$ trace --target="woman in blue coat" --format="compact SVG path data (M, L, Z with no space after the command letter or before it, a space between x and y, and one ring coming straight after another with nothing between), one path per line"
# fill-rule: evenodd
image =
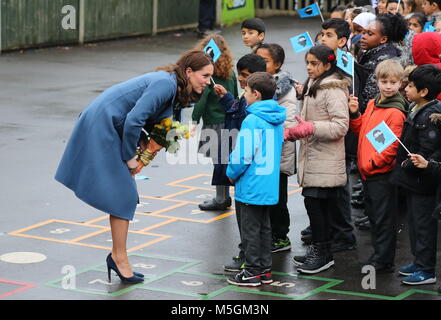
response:
M107 262L110 282L110 269L114 270L123 282L136 283L143 281L143 275L132 272L128 259L126 245L129 221L133 219L138 201L138 195L134 175L140 171L136 153L141 133L143 128L151 128L165 118L172 117L174 107L179 105L184 107L199 100L213 73L213 65L209 56L199 50L192 50L185 53L177 62L156 72L148 73L109 88L99 96L81 113L72 133L54 178L73 191L77 197L93 207L109 214L113 242L112 253L108 255ZM150 139L146 149L153 154L163 148Z

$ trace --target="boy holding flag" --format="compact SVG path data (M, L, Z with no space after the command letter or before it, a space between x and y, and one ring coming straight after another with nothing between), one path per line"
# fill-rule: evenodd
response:
M435 99L441 91L441 69L433 65L421 65L409 74L409 83L405 90L408 100L413 102L410 107L411 112L404 125L401 140L409 151L399 146L397 157L397 163L391 175L391 182L400 186L404 189L406 198L411 251L414 256L413 262L400 268L399 274L406 276L401 282L408 285L416 285L436 283L435 271L437 250L437 238L438 226L437 221L432 215L436 205L436 190L439 183L439 178L415 166L409 158L409 154L419 154L428 160L441 161L441 102Z
M366 263L374 266L377 272L393 272L396 244L396 233L397 222L395 206L395 188L389 181L390 174L394 167L399 143L396 139L386 141L387 132L381 129L384 122L392 131L397 138L401 135L408 105L399 92L401 81L404 75L404 70L398 61L390 59L382 62L377 66L375 72L380 93L376 98L369 101L366 111L362 116L359 110L358 98L352 96L349 104L350 116L350 129L358 135L358 167L362 177L365 194L365 212L369 219L371 227L372 244L375 251ZM370 135L382 146L378 147L369 140Z

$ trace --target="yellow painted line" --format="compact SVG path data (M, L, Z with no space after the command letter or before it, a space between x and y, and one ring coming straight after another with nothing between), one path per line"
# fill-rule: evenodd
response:
M160 223L147 227L139 231L144 232L154 229L171 223L177 221L177 219L171 219L164 221Z
M88 225L93 225L93 223L101 221L109 218L109 215L105 215L107 216L102 216L92 220L87 221L83 224Z
M102 229L95 232L91 233L87 235L82 236L72 240L69 241L73 242L78 242L92 237L106 232L111 230L109 229L111 228L106 228L108 229Z
M217 189L213 188L209 188L201 187L192 186L180 185L176 185L174 186L186 188L190 188L198 190L214 191Z
M288 192L288 195L291 195L298 192L302 191L302 188L301 188Z
M188 204L189 203L178 203L178 204L167 207L156 211L153 211L149 213L143 213L145 215L152 215L168 211L181 207L182 207ZM139 212L140 213L141 215L141 212Z
M200 177L209 177L212 175L208 174L200 174L196 175L182 179L171 182L166 185L171 186L176 186L176 184L190 180L196 179Z
M157 200L170 202L174 202L187 203L188 201L176 199L165 199L162 197L156 197L143 195L139 195L140 198L147 199Z
M183 190L166 196L162 197L162 199L168 199L178 195L184 194L189 192L197 190L196 188L190 188L192 189Z
M155 239L149 242L132 248L127 250L127 252L132 252L140 249L151 245L167 239L172 238L172 236L168 236L164 235L163 236L157 239Z
M212 219L207 221L206 223L209 223L223 219L236 213L234 212L236 211L231 211L226 213L225 213L218 216Z
M10 235L15 235L32 229L49 224L54 222L56 220L49 220L36 224L32 225L28 227L27 227L17 230L7 233Z
M91 226L84 223L73 222L71 221L61 220L55 219L54 222L69 224L74 225L83 226L91 228L98 228L102 229L105 228L107 229L108 227L96 225Z
M25 238L29 238L34 239L47 241L54 242L69 244L73 245L77 245L94 248L103 249L109 250L112 247L96 246L98 245L85 244L76 242L61 240L36 236L23 234L14 234L12 235L21 237Z

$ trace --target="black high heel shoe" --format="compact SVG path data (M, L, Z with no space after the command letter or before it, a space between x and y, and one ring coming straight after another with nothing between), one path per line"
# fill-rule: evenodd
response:
M134 271L134 275L131 277L127 278L123 276L122 275L118 269L118 268L111 255L112 254L108 254L106 261L107 263L108 275L109 283L111 283L111 270L115 271L122 282L130 284L134 284L139 283L144 281L144 278L142 274L136 273Z

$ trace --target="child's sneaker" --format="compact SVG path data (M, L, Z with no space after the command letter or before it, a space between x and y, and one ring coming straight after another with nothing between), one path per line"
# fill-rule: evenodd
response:
M262 284L269 284L273 283L273 281L271 269L266 269L261 273L260 278Z
M311 250L311 246L308 246L306 250L306 251L305 255L298 256L294 256L293 259L293 263L297 266L301 266L306 260L312 249Z
M309 226L307 227L300 232L302 236L312 234L312 231L311 226Z
M272 243L271 252L273 253L283 251L292 249L291 248L291 243L288 237L284 238L286 239L273 239Z
M399 270L399 274L405 276L409 276L413 274L414 272L418 271L416 265L412 263L405 266L400 267Z
M416 271L411 275L404 278L400 281L404 284L410 285L414 285L431 284L436 282L436 277L434 274L425 272L423 271Z
M256 287L261 285L261 278L260 280L261 275L259 274L254 274L249 271L245 269L242 269L242 271L233 277L227 279L228 283L239 286Z
M224 265L224 269L225 271L234 272L240 272L243 268L244 270L244 264L245 260L243 257L239 256L236 256L232 258L233 261L229 263Z
M311 251L308 254L305 261L301 266L297 267L297 271L301 273L313 274L318 273L324 271L328 269L335 264L331 254L326 250L326 244L314 244L310 246Z

